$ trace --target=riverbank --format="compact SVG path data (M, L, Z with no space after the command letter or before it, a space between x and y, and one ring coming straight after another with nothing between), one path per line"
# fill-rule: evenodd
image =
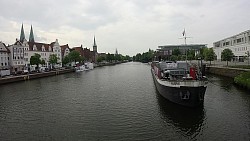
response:
M129 61L122 61L120 62L116 62L106 63L100 64L102 63L95 65L97 66L93 66L96 68L97 67L110 66L123 63L127 63Z
M74 69L60 69L56 70L47 72L37 73L23 75L13 76L7 76L3 78L0 78L0 84L4 84L16 82L22 81L26 81L28 80L40 78L45 77L56 75L64 74L67 73L74 72Z
M236 68L227 67L211 66L207 66L206 68L206 72L217 75L229 77L234 79L234 83L239 86L245 88L250 89L250 69Z
M228 77L233 78L245 72L249 72L250 70L250 69L233 68L228 67L216 66L206 66L206 72L217 75L224 76Z

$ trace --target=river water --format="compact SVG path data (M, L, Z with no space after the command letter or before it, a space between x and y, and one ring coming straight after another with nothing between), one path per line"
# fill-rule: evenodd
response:
M72 73L22 82L8 84L0 86L0 140L84 140L88 141L105 140L109 141L113 140L117 141L122 140L126 141L131 140L237 140L250 140L250 93L234 86L231 79L214 76L209 76L209 82L205 97L204 106L196 109L191 109L174 104L164 99L156 90L151 74L149 65L140 63L131 62L123 64L98 68L88 72Z

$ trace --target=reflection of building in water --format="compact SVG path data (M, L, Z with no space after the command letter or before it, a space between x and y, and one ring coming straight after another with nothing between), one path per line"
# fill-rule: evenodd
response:
M176 130L185 132L185 134L191 138L202 132L201 128L204 123L205 114L203 106L198 108L193 109L176 104L171 102L167 100L159 94L158 90L157 92L157 98L159 109L161 111L159 111L162 116L162 117L166 122L167 123L173 123L173 126L177 128Z

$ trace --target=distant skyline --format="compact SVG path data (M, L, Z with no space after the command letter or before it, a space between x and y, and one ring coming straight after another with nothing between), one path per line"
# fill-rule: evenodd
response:
M250 29L249 7L250 1L248 0L191 0L107 0L56 0L52 1L46 0L21 0L17 1L1 0L0 17L0 41L9 44L13 44L16 38L20 38L21 25L24 25L25 36L28 41L29 38L30 26L33 26L34 37L37 42L51 43L58 38L60 45L69 44L70 47L78 46L82 45L92 50L94 35L96 38L96 43L98 47L98 52L115 53L117 49L120 54L133 56L137 53L147 52L149 48L155 50L162 45L184 44L182 33L185 27L186 35L191 38L187 39L187 44L208 44L208 47L212 47L212 43L239 33Z

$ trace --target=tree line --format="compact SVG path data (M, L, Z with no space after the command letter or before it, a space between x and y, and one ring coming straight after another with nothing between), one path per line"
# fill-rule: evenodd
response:
M217 59L217 57L213 49L211 48L201 48L199 52L196 55L195 50L187 50L186 55L183 55L179 49L177 48L172 51L172 55L168 56L160 56L160 58L164 60L177 61L190 60L194 60L201 59L206 61L210 61L210 65L212 60L213 61ZM154 60L156 59L160 60L159 59L154 57L157 57L157 52L153 50L149 49L149 51L147 52L142 53L138 53L134 56L133 57L133 61L146 62L144 63L149 62ZM221 57L222 61L227 61L227 65L228 65L228 61L230 61L233 59L234 55L231 49L224 49L221 54Z

